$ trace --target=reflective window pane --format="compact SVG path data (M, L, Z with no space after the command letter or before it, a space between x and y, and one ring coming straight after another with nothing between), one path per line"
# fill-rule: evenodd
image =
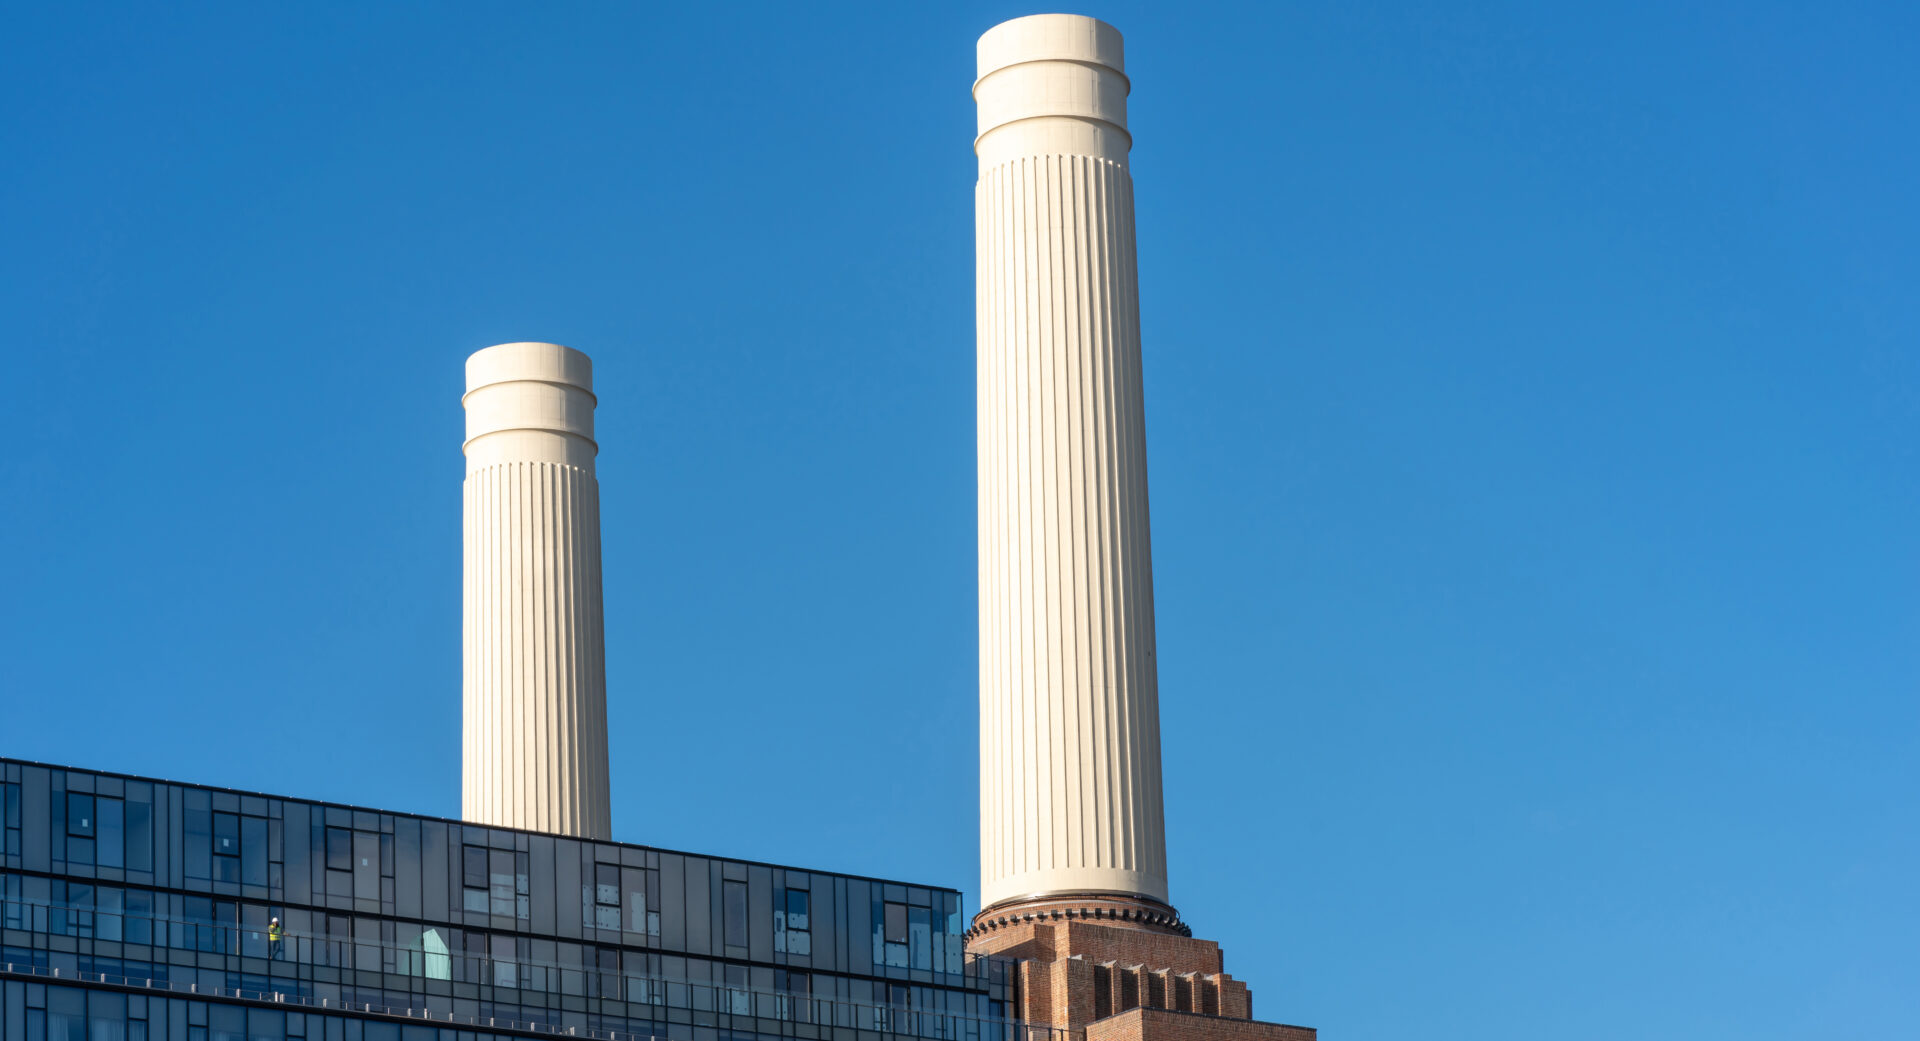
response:
M97 863L104 867L120 867L124 864L125 833L123 802L116 798L96 798L96 851Z
M725 931L725 943L729 946L745 947L748 943L747 902L747 888L745 882L725 881L724 886L723 914Z
M351 832L346 828L328 827L325 831L325 845L326 869L333 871L352 871L352 841Z
M95 834L95 801L93 796L71 792L67 797L67 833L71 836L92 838Z

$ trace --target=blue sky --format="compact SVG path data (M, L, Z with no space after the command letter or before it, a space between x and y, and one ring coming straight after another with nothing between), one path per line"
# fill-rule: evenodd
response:
M1320 1026L1328 1040L1906 1037L1920 1020L1920 439L1919 13L1913 5L1113 4L1088 9L1127 34L1134 128L1172 896L1254 990L1259 1018ZM545 338L589 351L598 369L616 833L625 840L977 888L971 52L976 35L1025 6L13 5L0 41L0 444L0 754L454 816L458 811L461 360L492 342Z

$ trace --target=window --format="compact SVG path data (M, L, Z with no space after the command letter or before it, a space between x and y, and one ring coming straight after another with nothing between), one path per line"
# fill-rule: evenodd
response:
M620 870L617 865L595 864L594 906L594 925L598 928L620 929Z
M748 974L746 966L729 964L724 967L725 989L725 1004L722 1010L735 1015L753 1015L752 996L748 989ZM739 886L744 897L745 883L727 882L727 886Z
M66 797L66 858L70 863L95 864L95 838L96 834L95 801L92 795L70 792Z
M723 896L724 938L728 947L746 947L748 943L747 902L747 888L744 882L725 880Z
M604 998L617 999L621 998L619 963L619 951L613 948L595 947L588 946L582 950L587 979L587 996L591 998Z
M95 895L95 935L97 939L115 941L123 939L123 929L124 891L117 887L98 886Z
M240 879L240 832L238 814L215 812L213 816L213 879L218 882L238 883Z
M268 884L268 822L265 818L247 816L240 818L241 839L240 844L240 881L247 885L264 886ZM103 811L102 818L103 829L106 824L107 818Z
M631 1003L649 1004L662 1002L664 998L664 988L655 986L651 977L658 975L658 970L649 964L649 955L639 951L625 950L621 952L622 970L625 977L626 1000Z
M495 850L473 845L464 845L462 855L463 910L530 919L530 858L528 854L505 850Z
M247 1011L246 1007L220 1004L209 1004L210 1036L213 1041L247 1041L245 1030L245 1020Z
M0 925L10 929L25 928L31 916L23 913L26 909L22 902L22 889L20 876L0 872L0 907L5 908L0 914Z
M13 783L0 783L0 824L4 830L4 843L0 845L0 853L11 856L18 856L22 853L21 830L20 785Z
M124 866L124 803L120 798L96 797L96 834L97 862L99 866L118 868Z
M94 1041L126 1041L128 1024L127 997L123 994L94 992L89 995L90 1038Z
M496 934L491 937L491 959L493 967L492 982L496 987L517 987L518 983L516 967L516 950L515 937L509 934Z
M216 902L203 897L188 896L183 900L184 920L174 923L174 946L206 953L227 954L229 926L237 921L236 906L230 902Z
M184 814L184 866L186 877L196 879L207 879L211 877L210 857L212 845L212 824L207 793L186 788Z
M378 918L367 916L355 916L352 920L352 932L354 944L353 964L356 970L366 972L381 972L383 967L382 927L393 923Z
M126 892L124 902L125 915L124 926L125 940L130 943L145 944L153 942L154 934L153 920L154 916L153 905L154 896L149 890L131 889ZM160 937L164 941L164 925Z
M810 921L810 893L805 889L787 888L782 899L775 912L775 951L798 955L809 955L811 950Z
M342 827L326 827L324 834L325 888L328 896L333 897L351 898L354 894L353 869L353 835L350 829Z
M460 982L488 982L487 967L489 946L485 934L475 931L463 931L457 938L463 956L457 964L454 978Z
M909 909L908 935L910 950L910 967L918 969L931 968L931 912L930 908L916 906Z
M325 831L325 846L326 870L351 872L352 866L352 837L349 829L337 827L327 827Z
M382 872L381 835L371 832L355 830L352 834L352 878L353 896L358 900L379 901L382 895L380 881Z
M810 976L806 973L775 970L776 1014L778 1018L800 1022L812 1021L810 995Z
M623 906L627 911L626 931L658 937L660 929L658 912L647 910L647 870L640 868L629 867L621 869L621 875L624 885L624 895Z
M69 987L49 987L46 995L47 1013L46 1033L47 1041L85 1041L88 1032L85 1011L86 991Z
M509 850L489 850L488 862L489 866L489 910L492 914L508 916L513 915L515 902L514 853Z
M95 808L94 797L90 795L71 793L67 799L67 834L72 837L91 838L95 836L94 813Z
M150 871L152 867L152 805L150 789L129 784L129 798L125 805L125 867L130 870Z
M875 901L874 956L876 962L891 967L907 967L909 963L908 940L908 909L906 904L892 901Z
M56 900L49 914L49 931L55 934L86 938L92 938L94 934L94 887L88 884L53 882Z
M487 879L488 851L484 848L466 844L463 848L463 910L485 913L488 909Z

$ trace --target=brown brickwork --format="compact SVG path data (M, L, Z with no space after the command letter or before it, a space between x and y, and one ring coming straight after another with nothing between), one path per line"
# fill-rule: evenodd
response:
M1127 965L1143 965L1185 973L1220 974L1223 970L1223 954L1218 944L1204 940L1113 925L1067 920L1058 922L1022 923L1003 927L977 936L969 946L969 952L1049 961L1079 956L1094 962L1116 962Z
M1089 1024L1085 1030L1085 1041L1316 1041L1317 1031L1311 1028L1224 1018L1164 1010L1136 1008Z
M1214 942L1133 926L1063 918L1037 921L1002 921L985 930L975 929L968 952L1020 959L1012 975L1014 1016L1021 1021L1066 1030L1089 1041L1313 1041L1314 1030L1252 1021L1251 994L1244 983L1223 972L1223 952Z

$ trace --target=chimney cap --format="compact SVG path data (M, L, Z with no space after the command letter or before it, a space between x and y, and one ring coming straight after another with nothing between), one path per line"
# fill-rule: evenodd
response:
M977 46L977 82L997 71L1015 65L1038 61L1064 61L1104 67L1124 76L1123 40L1119 31L1110 24L1089 16L1069 14L1038 14L1013 19L996 25L980 37Z
M541 342L512 342L487 347L470 355L465 364L466 394L494 384L506 382L531 381L567 385L592 394L592 361L585 353L563 345Z

